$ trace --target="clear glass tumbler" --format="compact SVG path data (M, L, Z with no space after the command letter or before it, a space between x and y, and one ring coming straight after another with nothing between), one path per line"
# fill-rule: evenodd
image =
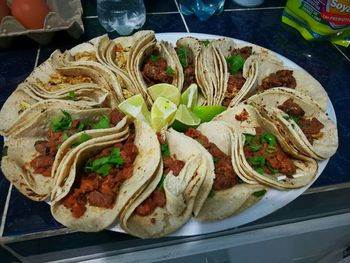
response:
M223 11L225 0L178 0L180 10L182 14L186 15L190 15L195 14L201 21L205 21L206 20L210 17L215 14L219 14Z
M146 13L144 4L143 0L97 0L97 13L99 21L104 28L108 32L117 31L121 35L127 35L131 34L135 30L140 28L144 25L146 18Z

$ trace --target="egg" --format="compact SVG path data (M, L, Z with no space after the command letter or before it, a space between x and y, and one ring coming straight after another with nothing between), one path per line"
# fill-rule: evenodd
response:
M47 14L48 14L50 10L45 0L13 0L11 7L11 12L14 17L27 29L39 29L44 27L45 18Z
M9 16L10 14L10 10L7 5L6 2L6 0L0 0L0 23L2 19L2 18L6 16Z

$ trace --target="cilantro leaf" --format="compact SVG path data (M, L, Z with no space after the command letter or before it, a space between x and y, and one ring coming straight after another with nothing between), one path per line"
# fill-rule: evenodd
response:
M164 156L169 157L170 157L171 153L170 155L170 152L168 144L162 144L161 147L161 151Z
M265 165L266 161L266 157L262 156L253 156L250 160L250 161L253 165L257 167L261 167Z
M203 41L204 46L207 47L209 43L209 40L204 40L206 41Z
M77 98L75 92L76 91L69 91L69 93L67 97L66 96L66 100L73 100L73 101L77 100Z
M88 119L81 121L79 124L77 129L80 131L85 130L87 127L92 125L92 121Z
M264 174L264 169L261 167L257 168L254 170L260 174Z
M188 64L187 51L185 47L180 47L179 49L178 47L177 54L181 64L184 68L188 66Z
M55 132L67 130L71 129L72 121L71 115L67 112L63 110L62 111L63 115L54 117L51 123L52 129Z
M250 150L254 152L258 151L261 147L263 145L259 144L251 144L248 146Z
M98 122L96 124L92 124L92 129L101 129L110 128L110 121L109 116L105 115L101 115L103 116L100 116Z
M172 75L174 75L175 72L169 65L166 70L167 74Z
M69 137L69 136L65 130L62 135L63 141L67 140Z
M229 67L230 73L233 74L240 72L243 68L245 61L242 56L238 54L239 55L234 55L228 58L226 58L226 61Z
M269 146L274 147L275 147L277 143L277 139L276 138L272 133L264 132L260 137L260 142L263 143L267 143Z
M103 157L93 160L90 161L86 164L85 169L86 172L95 172L103 176L107 176L113 166L118 166L123 164L124 163L124 159L120 156L120 148L118 147L114 147L111 151L111 155L109 156Z
M124 163L124 159L120 156L120 148L113 148L111 152L111 157L110 155L109 163L118 165L122 165Z
M92 137L89 135L85 133L81 134L81 135L78 141L73 142L71 145L71 147L75 147L91 139Z
M249 144L248 145L255 141L256 140L256 136L249 134L244 134L245 136L245 144Z
M212 189L211 189L208 195L208 198L213 198L215 195L215 191Z
M164 174L163 174L156 188L158 189L162 189L164 184L165 176Z
M253 195L258 198L264 196L265 195L267 191L264 189L263 190L257 191L252 193L252 195Z
M103 176L107 176L109 173L112 167L112 164L107 163L105 164L104 164L97 169L96 168L96 173L97 173Z
M157 63L159 59L159 56L154 54L151 54L150 58L153 63Z

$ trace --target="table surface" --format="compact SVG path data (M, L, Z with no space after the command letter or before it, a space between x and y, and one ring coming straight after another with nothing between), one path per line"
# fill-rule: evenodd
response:
M203 23L193 16L182 16L179 11L177 2L172 0L163 1L145 0L147 15L146 22L142 29L153 30L157 33L166 32L189 32L204 33L227 36L243 40L257 44L272 50L292 60L313 75L326 89L335 109L338 122L339 142L339 149L329 162L327 167L312 187L329 187L347 184L350 180L348 173L350 166L350 134L347 130L350 122L349 106L350 102L350 52L348 48L339 47L327 42L306 42L297 31L281 22L281 17L285 3L283 0L266 0L264 4L256 8L245 8L235 4L230 0L226 0L224 12L211 18ZM73 39L64 32L58 32L53 39L52 43L46 46L41 46L25 37L18 38L9 49L0 49L0 100L1 106L20 82L26 78L36 66L46 60L55 49L65 50L99 35L106 33L99 23L96 14L96 0L82 0L84 11L83 18L85 33L79 40ZM49 206L43 202L34 202L24 197L0 174L0 211L1 219L0 233L1 237L16 237L36 233L41 233L45 235L66 231L61 225L54 220L50 213ZM110 37L117 37L117 33L111 33Z

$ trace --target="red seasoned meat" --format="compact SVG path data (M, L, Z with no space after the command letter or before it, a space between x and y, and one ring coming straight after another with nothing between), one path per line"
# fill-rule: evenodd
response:
M291 98L287 100L283 103L284 104L278 106L279 110L280 109L289 115L294 115L292 116L300 117L304 116L305 112L297 103L294 103L292 98Z
M115 109L111 111L109 115L110 119L110 123L111 127L115 126L118 123L125 117L125 114L120 111L116 109Z
M107 208L111 208L113 205L115 198L115 194L111 194L101 193L97 191L92 191L94 192L90 192L87 196L88 201L91 206L102 207Z
M296 86L296 81L294 77L293 76L293 71L289 70L280 70L278 71L270 74L270 75L263 79L261 84L257 88L258 91L262 91L275 87L282 87L295 88Z
M227 85L227 89L225 93L224 98L222 105L228 107L231 101L237 94L243 86L246 80L243 76L242 73L237 73L229 76L229 79Z

